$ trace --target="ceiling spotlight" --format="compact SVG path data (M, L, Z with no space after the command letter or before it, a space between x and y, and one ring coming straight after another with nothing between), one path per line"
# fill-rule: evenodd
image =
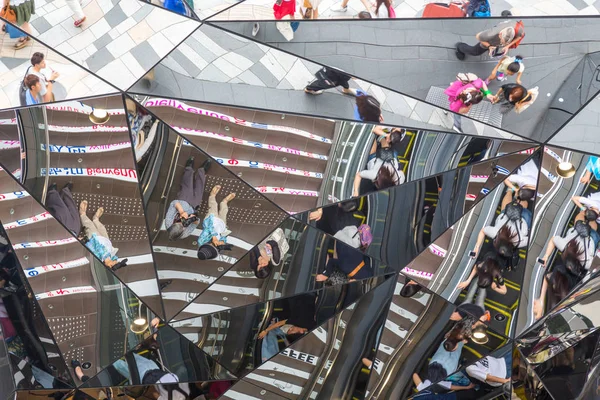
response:
M485 325L481 324L479 325L473 329L472 334L472 341L478 344L486 344L489 340L487 333L487 328Z
M556 171L558 175L564 178L568 178L572 177L575 173L576 172L575 168L572 163L568 162L560 162L556 168Z
M147 330L149 326L147 319L142 316L141 303L140 304L138 310L138 317L134 319L132 324L130 324L130 329L133 333L137 334L141 334Z
M107 123L110 118L110 116L106 110L93 108L90 114L89 113L89 118L92 123L101 125Z

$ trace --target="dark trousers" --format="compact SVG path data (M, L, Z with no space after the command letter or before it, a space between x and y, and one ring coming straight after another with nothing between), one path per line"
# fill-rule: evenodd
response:
M180 188L176 198L187 202L191 207L195 207L201 204L203 196L206 179L206 171L202 168L199 169L195 175L192 167L186 167L180 184Z
M72 194L69 189L66 187L59 192L53 189L48 191L46 201L46 205L51 214L64 225L73 233L77 235L81 228L81 222L79 213L76 205L73 199Z
M475 56L479 56L487 52L488 48L485 47L480 43L475 44L477 45L471 46L465 43L458 43L456 48L458 52L467 55Z

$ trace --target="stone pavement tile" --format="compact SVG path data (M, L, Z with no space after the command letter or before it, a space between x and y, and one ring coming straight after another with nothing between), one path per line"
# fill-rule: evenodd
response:
M268 87L275 87L279 84L280 80L276 78L264 64L260 63L255 63L248 71L252 72L261 81Z
M211 64L213 65L225 74L231 78L233 78L240 74L242 70L233 64L229 62L222 57L217 59Z
M133 14L133 18L138 22L139 22L145 19L148 14L152 11L152 8L150 7L143 7L141 8Z
M148 41L148 42L154 50L159 57L163 57L169 53L174 47L166 38L161 32L156 32ZM155 60L156 63L159 60Z
M276 89L281 90L294 90L294 88L290 82L286 79L284 79L277 85Z
M135 47L130 51L134 57L140 64L144 70L148 71L158 62L160 58L159 56L148 42L141 42Z
M208 64L203 58L184 42L179 45L177 49L181 51L185 57L186 57L197 67L201 70L205 68Z
M331 42L329 43L315 43L311 44L305 48L304 55L305 57L309 58L334 54L336 53L336 42Z
M169 57L172 57L191 77L195 77L199 75L201 71L197 66L178 49L174 49L169 55Z
M112 37L111 39L108 33L107 33L105 34L93 42L93 44L96 49L100 49L105 47L110 43L112 42Z
M215 83L203 81L202 84L204 92L204 98L212 102L215 102L223 104L237 104L234 100L235 98L233 90L230 85L226 84ZM251 105L252 103L247 104Z
M343 55L347 55L361 57L365 57L366 55L365 49L365 45L357 43L353 43L337 42L336 45L336 54ZM299 53L294 53L297 54Z
M71 37L65 29L60 25L54 25L51 29L47 31L43 34L38 36L38 39L43 42L49 47L54 48L60 44L66 41Z
M226 50L214 41L207 35L203 32L201 27L201 29L194 32L191 37L193 37L195 40L209 51L218 57L219 57L228 52L228 50ZM209 59L203 56L204 59Z
M314 78L313 74L306 68L302 61L303 60L298 59L294 64L292 68L286 76L286 78L290 83L294 89L299 90L303 90L306 85L311 82Z
M73 11L69 7L65 5L65 6L59 8L43 16L47 21L49 23L53 26L58 24L65 20L73 15Z
M137 45L135 43L127 33L121 35L106 46L105 48L108 49L115 59L119 58L120 56L129 51Z
M356 42L358 41L366 43L376 43L376 31L373 27L362 26L353 24L353 26L350 32L350 42Z
M274 51L268 51L265 55L259 62L264 65L275 78L279 81L285 77L286 71L277 60L277 53Z
M260 80L251 70L247 70L238 76L238 77L241 81L249 85L251 85L259 87L266 87L265 83Z
M223 59L243 71L244 71L250 68L254 63L246 58L240 55L235 52L230 52L230 53L223 55L222 58Z
M121 8L127 17L130 17L136 13L136 12L142 8L144 3L137 0L120 0L119 3L121 7Z
M191 76L185 71L183 67L182 67L172 58L167 56L166 58L162 60L160 65L161 65L169 69L178 74L191 78Z
M169 26L161 31L174 46L178 45L186 39L194 30L198 28L199 24L198 22L188 19L182 21L174 23Z
M111 28L111 27L105 19L100 19L95 23L88 28L93 34L95 38L99 39L100 38L104 36L109 36L107 35Z
M114 58L110 51L105 47L100 49L95 53L86 59L87 66L91 71L96 73L102 68L114 60Z
M92 1L83 7L84 14L86 15L86 20L83 25L84 29L91 27L99 21L104 18L104 13L96 1Z
M219 57L210 51L194 38L197 32L196 32L186 39L184 43L190 47L193 51L202 56L203 59L208 63L210 63Z
M51 28L52 26L45 18L41 17L34 20L36 21L31 21L31 25L36 29L39 34L42 34Z
M95 38L90 30L85 30L81 32L67 41L68 44L71 45L76 52L82 50L90 44L94 42Z
M137 78L142 78L140 77L136 77L131 73L120 59L116 59L97 71L97 75L112 83L115 86L123 90L127 89L130 86L135 82Z
M132 39L136 44L140 44L141 42L145 41L151 37L155 33L145 20L143 20L135 25L130 29L129 29L128 33Z
M114 28L117 32L119 35L123 35L136 25L138 23L132 18L128 18L122 22Z
M267 108L266 93L262 90L257 90L257 88L249 85L241 84L232 84L231 87L232 87L233 95L235 100L235 104L252 104L253 107L264 109Z
M254 43L249 43L244 46L237 49L236 53L248 59L254 63L258 62L264 55L264 51L258 46Z
M110 10L104 17L111 28L115 27L125 20L127 16L119 6L116 6ZM149 7L151 6L146 6Z
M145 75L147 71L143 68L131 53L127 52L120 57L121 60L128 69L133 75L137 77L141 77Z
M392 47L392 59L396 60L417 59L419 54L419 47L409 46L411 47Z
M538 44L534 45L533 56L537 57L541 56L558 55L560 52L560 44L556 43L552 44Z
M382 46L365 45L366 58L373 59L377 59L392 60L392 47Z

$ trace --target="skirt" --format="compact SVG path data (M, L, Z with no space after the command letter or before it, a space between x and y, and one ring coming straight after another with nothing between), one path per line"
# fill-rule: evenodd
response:
M17 5L10 5L14 10L16 14L17 22L16 20L16 25L20 27L24 23L30 21L32 15L35 14L35 5L34 0L27 0Z

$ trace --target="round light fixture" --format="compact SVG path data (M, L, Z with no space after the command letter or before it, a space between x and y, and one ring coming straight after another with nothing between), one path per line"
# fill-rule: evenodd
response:
M110 116L106 110L94 108L90 114L89 113L89 118L92 123L102 125L100 124L104 124L109 121L110 117Z
M134 320L133 322L135 325L142 326L146 324L147 322L145 318L141 317Z
M142 319L136 319L131 325L130 323L130 330L135 334L141 334L145 332L148 328L148 323L142 324L141 325L137 324L136 323L135 321L139 321Z
M573 176L575 174L576 170L572 163L568 162L560 162L556 168L556 171L558 175L564 178L569 178Z
M474 328L472 332L472 341L478 344L486 344L489 340L487 333L487 328L485 325L481 324Z

